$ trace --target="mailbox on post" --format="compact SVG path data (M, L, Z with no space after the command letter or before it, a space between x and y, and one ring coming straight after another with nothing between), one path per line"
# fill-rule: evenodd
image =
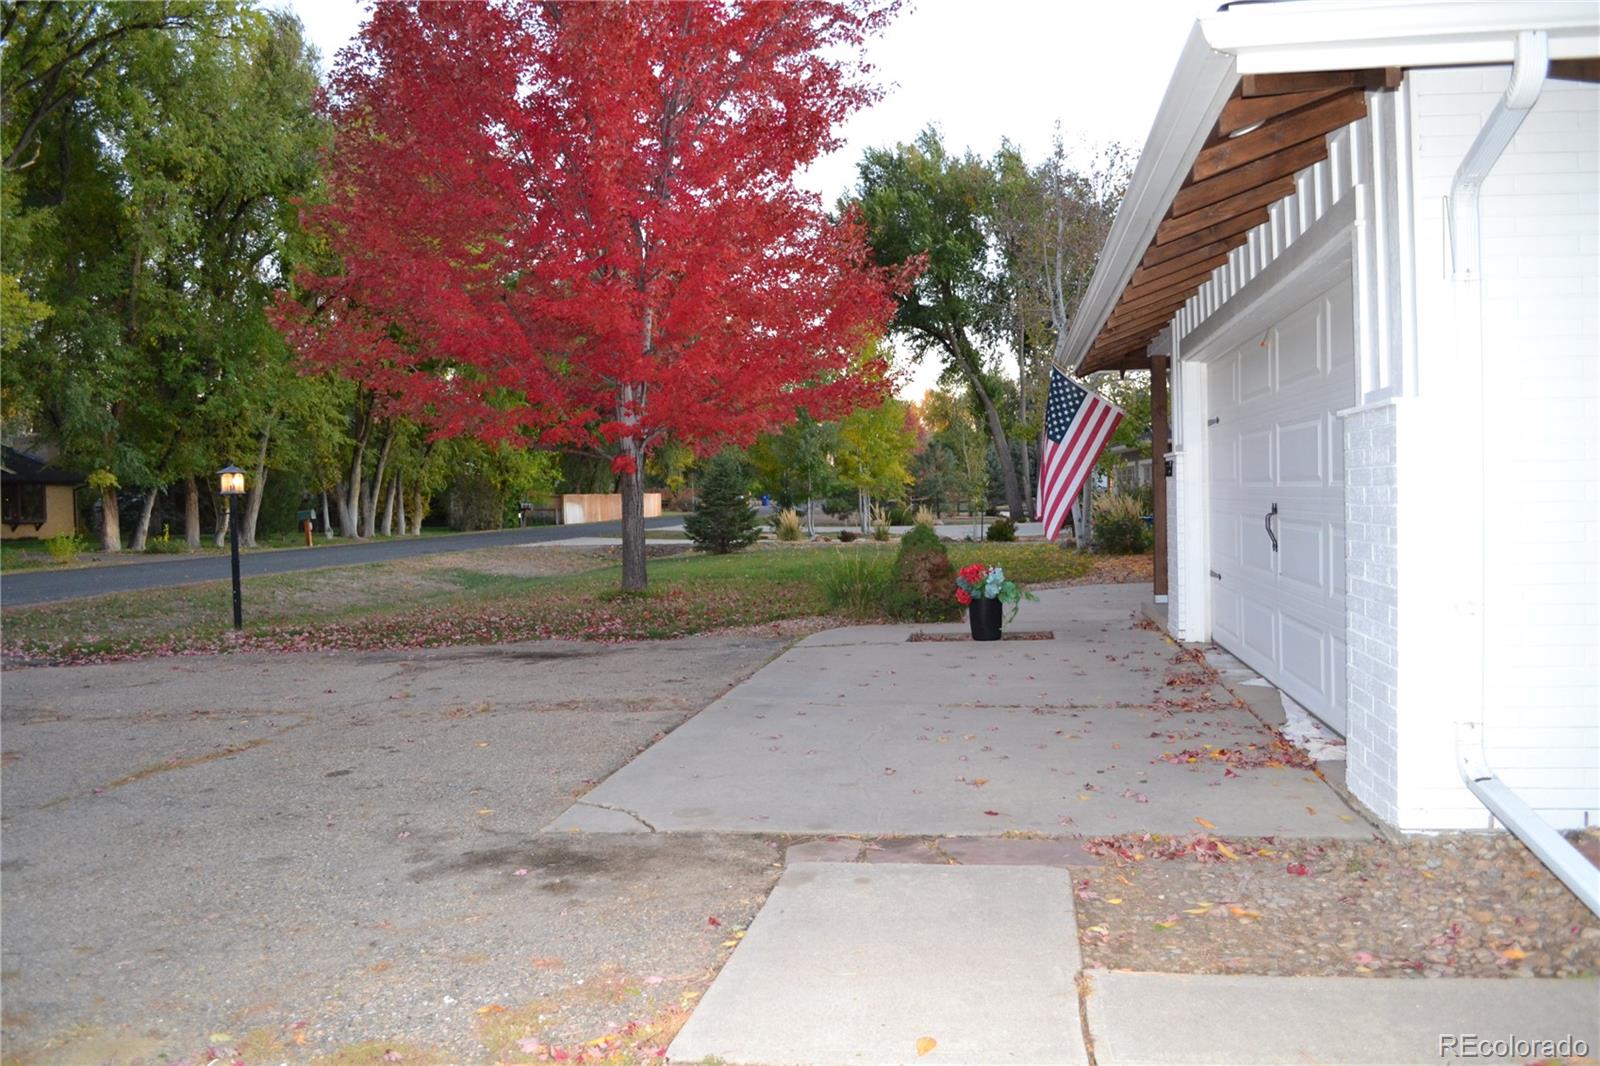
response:
M303 509L297 512L297 518L301 523L305 535L307 547L313 546L313 525L317 518L317 512L315 508Z

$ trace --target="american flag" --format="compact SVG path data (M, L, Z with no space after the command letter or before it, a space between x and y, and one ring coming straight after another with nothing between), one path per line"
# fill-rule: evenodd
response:
M1122 410L1052 367L1045 417L1045 440L1040 464L1039 501L1046 539L1053 540L1061 529L1073 500L1110 437L1125 415Z

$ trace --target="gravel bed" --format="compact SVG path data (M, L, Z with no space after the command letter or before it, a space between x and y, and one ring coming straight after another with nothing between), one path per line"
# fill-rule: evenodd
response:
M1120 845L1143 859L1130 860L1101 845L1108 866L1074 868L1075 900L1085 966L1164 972L1227 974L1449 977L1571 977L1600 973L1600 922L1521 843L1506 835L1455 835L1393 844L1383 842L1227 841L1236 860L1131 837ZM1164 848L1183 854L1170 860L1149 855Z

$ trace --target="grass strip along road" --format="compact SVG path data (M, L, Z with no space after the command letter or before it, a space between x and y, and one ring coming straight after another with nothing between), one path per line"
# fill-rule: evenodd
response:
M383 540L360 543L323 544L316 547L250 551L241 554L241 574L245 578L317 568L391 561L431 554L468 551L589 536L621 536L621 522L604 522ZM150 560L66 569L31 570L0 575L0 604L11 607L119 592L159 588L204 581L228 579L231 571L228 553L165 557ZM647 530L681 525L681 516L646 519Z
M818 616L867 620L882 618L877 599L864 595L846 603L830 591L839 575L869 569L885 579L895 551L888 545L763 545L728 557L683 553L651 559L649 589L642 593L621 593L615 549L499 548L475 553L257 577L245 585L245 631L229 631L229 584L221 581L5 609L3 650L6 666L82 663L225 651L371 650L503 643L556 637L608 641L655 639ZM1003 564L1008 575L1025 585L1076 579L1099 567L1101 560L1046 544L950 544L951 561L958 566L980 561Z

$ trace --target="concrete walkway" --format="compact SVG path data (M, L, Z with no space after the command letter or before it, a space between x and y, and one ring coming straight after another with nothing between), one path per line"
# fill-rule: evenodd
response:
M1172 662L1178 648L1160 634L1134 626L1140 586L1091 586L1042 592L1038 603L1026 603L1012 630L1053 635L1050 640L910 641L914 633L960 635L963 625L858 627L827 631L803 641L593 790L549 828L595 832L708 831L905 835L1192 833L1209 824L1221 835L1357 838L1372 831L1314 772L1278 767L1227 769L1209 755L1190 764L1180 752L1234 750L1265 752L1273 736L1220 686L1168 684L1195 679L1195 665Z
M672 1061L741 1064L1033 1063L1387 1063L1528 1061L1525 1045L1468 1049L1467 1037L1567 1040L1572 1054L1596 1054L1597 981L1222 977L1081 970L1069 866L1086 862L1078 836L1145 833L1314 838L1370 836L1375 830L1314 771L1282 766L1283 752L1251 706L1283 713L1270 686L1240 687L1241 701L1162 634L1138 624L1141 586L1092 586L1042 592L1009 629L1047 640L911 640L914 635L960 637L965 626L874 626L831 630L802 641L601 784L547 827L547 832L623 834L686 832L834 834L790 848L780 882L668 1052ZM1247 667L1219 655L1216 666L1231 687L1249 684Z

